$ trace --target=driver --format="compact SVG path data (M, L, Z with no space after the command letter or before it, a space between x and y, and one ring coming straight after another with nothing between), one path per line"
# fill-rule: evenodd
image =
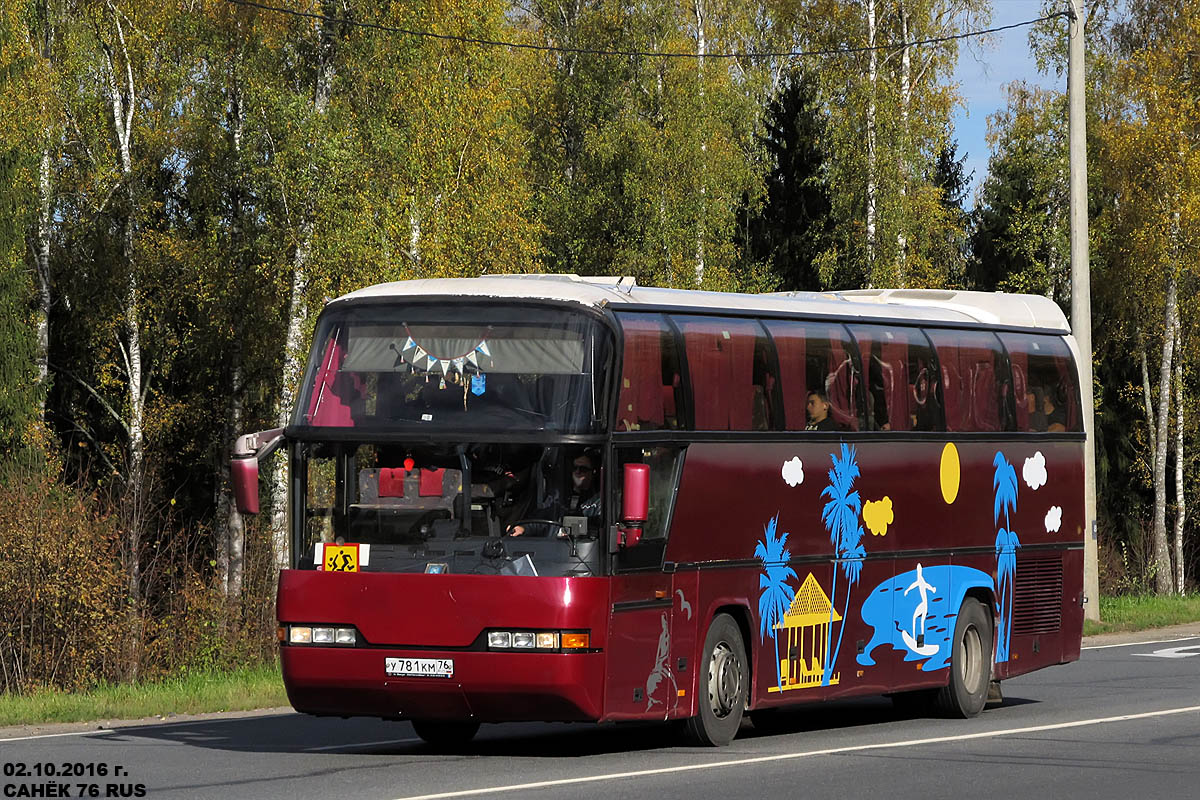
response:
M564 500L556 491L549 496L546 503L534 512L534 516L544 519L557 521L564 516L585 516L590 521L599 517L601 512L602 500L597 472L599 467L598 458L593 451L582 451L572 460L571 477L571 488ZM519 536L526 533L526 525L518 524L511 527L508 532L510 536ZM560 530L559 536L566 535Z

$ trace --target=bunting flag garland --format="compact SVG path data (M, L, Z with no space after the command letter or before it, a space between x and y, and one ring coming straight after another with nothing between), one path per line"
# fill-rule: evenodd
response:
M457 373L464 376L464 387L468 364L476 373L482 369L480 357L492 358L489 344L485 337L465 353L443 357L430 352L420 345L405 324L406 338L401 353L405 360L416 370L436 374L440 373L444 377Z

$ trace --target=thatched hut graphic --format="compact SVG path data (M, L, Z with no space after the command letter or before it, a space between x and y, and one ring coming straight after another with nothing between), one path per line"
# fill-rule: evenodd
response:
M813 574L809 573L797 592L781 623L774 626L777 631L786 631L786 645L780 665L781 686L770 686L768 692L783 691L813 687L822 685L827 655L828 630L831 623L841 621L842 617L834 608ZM839 674L835 673L829 678L828 685L839 684Z

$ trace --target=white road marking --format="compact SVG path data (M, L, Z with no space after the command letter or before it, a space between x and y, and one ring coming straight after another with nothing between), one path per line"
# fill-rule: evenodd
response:
M1085 647L1080 648L1083 650L1093 650L1123 647L1129 647L1187 641L1199 638L1195 636L1184 636L1180 637L1159 640L1141 641L1118 644L1100 645Z
M826 755L920 746L924 745L1025 734L1188 713L1200 712L1200 705L1172 709L1019 728L997 730L876 744L860 745L729 760L710 763L602 774L582 777L497 786L404 797L398 800L431 800L524 791L572 785L740 766L800 759Z
M413 743L423 741L419 738L397 739L378 740L376 741L331 745L319 747L304 748L304 752L314 752L335 750L378 745L385 744L402 744Z
M52 734L45 734L16 737L0 738L0 742L9 742L49 738L73 736L94 735L101 735L114 733L115 729L103 729L101 730L92 730L71 732Z
M1200 645L1187 645L1180 647L1163 648L1150 653L1137 653L1136 656L1151 657L1173 659L1185 658L1200 655L1200 652L1186 652L1200 649Z

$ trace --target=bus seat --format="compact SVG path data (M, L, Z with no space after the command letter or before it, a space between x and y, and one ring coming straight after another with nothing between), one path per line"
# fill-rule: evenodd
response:
M420 468L419 497L443 496L443 482L446 469Z
M407 471L401 467L399 468L380 468L378 479L378 497L387 497L404 498L404 484Z
M835 368L833 372L827 374L824 383L825 391L830 400L830 414L839 430L845 430L856 431L858 427L858 419L853 407L853 365L849 358L845 357Z
M753 392L751 422L751 430L761 431L769 429L769 412L766 393L763 387L759 385L753 385Z
M661 387L662 399L662 404L665 417L671 418L676 416L675 389L674 385L665 385Z

